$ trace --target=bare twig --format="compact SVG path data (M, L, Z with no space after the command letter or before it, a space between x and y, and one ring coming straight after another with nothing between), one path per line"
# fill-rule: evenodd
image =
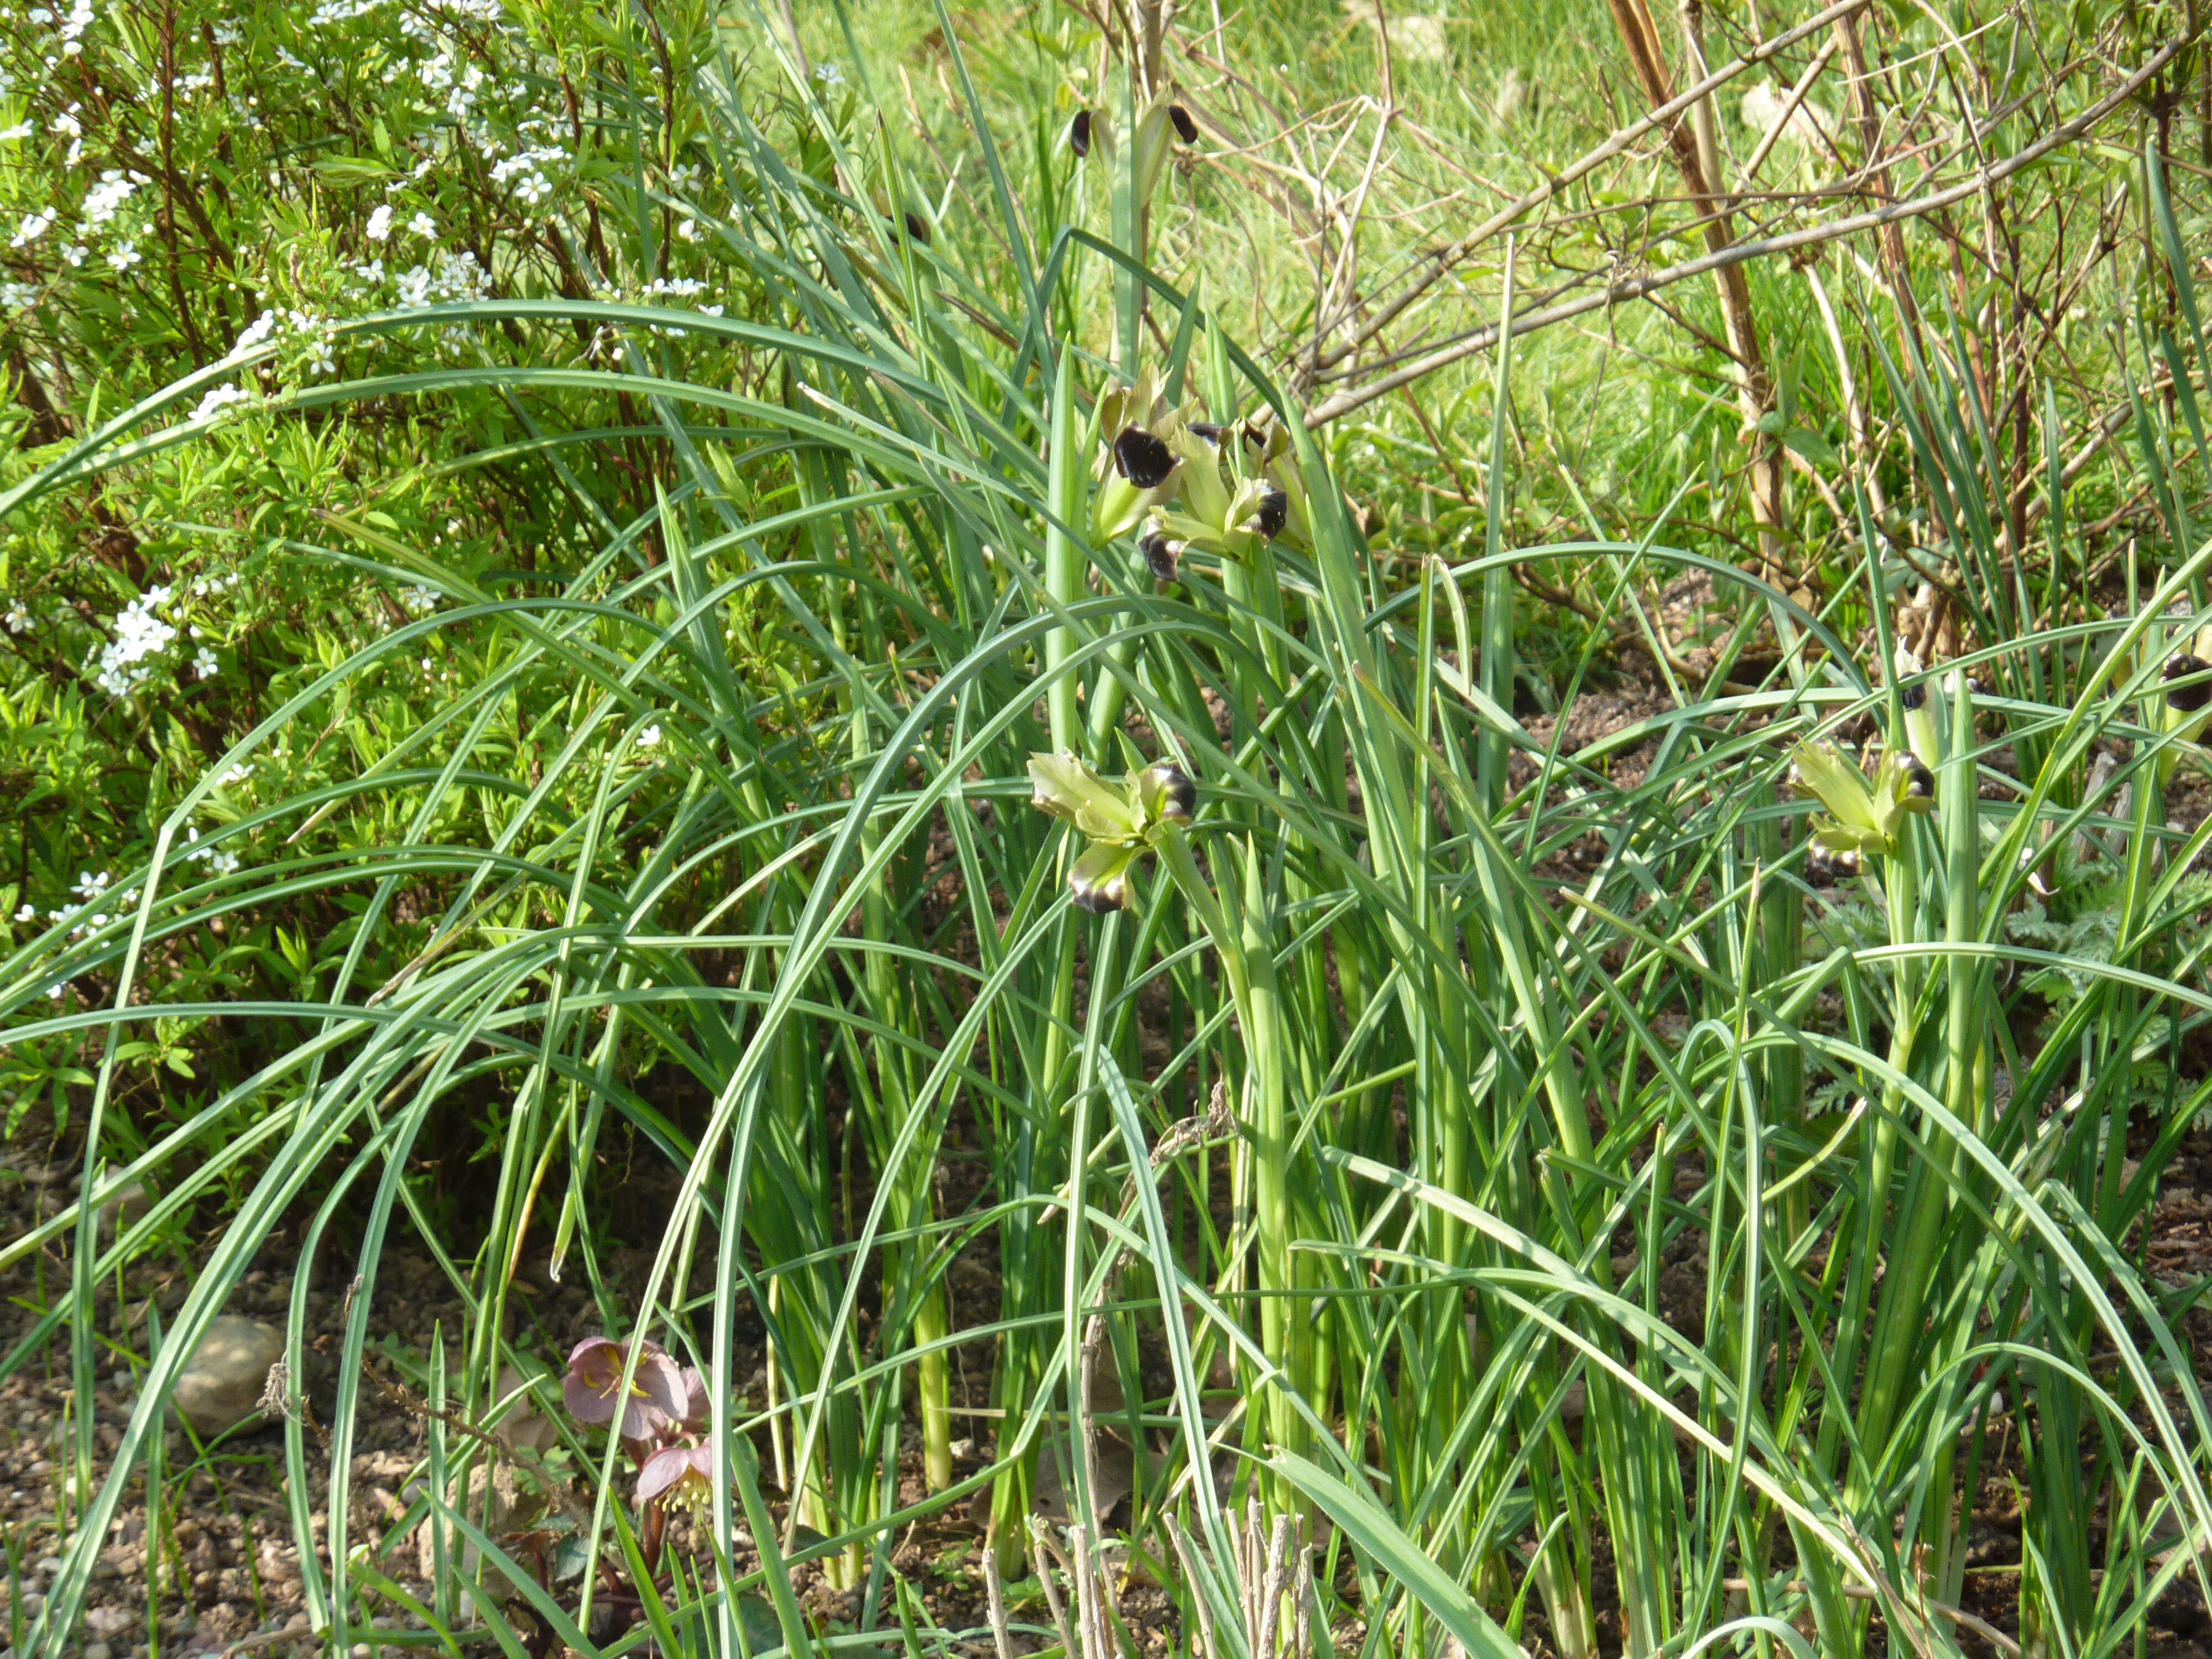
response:
M1009 1624L995 1547L986 1547L981 1553L990 1623L997 1659L1014 1659Z
M1765 367L1747 274L1738 263L1713 266L1717 295L1728 337L1728 355L1735 361L1737 402L1750 451L1749 495L1762 568L1768 580L1787 588L1796 575L1782 564L1786 520L1779 441L1764 428L1775 397ZM1708 118L1686 125L1678 118L1666 128L1675 168L1708 216L1701 229L1710 252L1717 257L1729 251L1735 240L1728 204L1719 198L1707 102L1701 100L1692 111ZM1671 77L1648 0L1610 0L1616 23L1648 101L1656 110L1673 102Z
M1901 223L1975 196L1991 185L2039 162L2052 151L2080 137L2150 83L2195 41L2202 26L2161 47L2138 70L2093 106L2034 143L1953 185L1916 198L1804 229L1732 245L1721 252L1615 282L1601 292L1515 317L1510 331L1516 337L1572 317L1608 307L1721 269ZM1306 416L1306 425L1316 428L1442 368L1495 347L1499 330L1490 324L1385 376L1331 398Z
M1838 42L1832 39L1817 54L1803 75L1793 87L1782 111L1768 129L1740 173L1737 191L1739 194L1747 189L1770 153L1792 125L1810 90L1838 48Z
M1548 173L1542 185L1513 199L1472 231L1432 255L1428 267L1404 291L1376 310L1350 339L1323 354L1317 366L1325 368L1349 356L1386 327L1454 266L1486 242L1649 133L1673 121L1721 86L1811 34L1862 9L1871 0L1842 0L1803 23L1749 50L1638 119L1621 127L1598 146L1556 173Z

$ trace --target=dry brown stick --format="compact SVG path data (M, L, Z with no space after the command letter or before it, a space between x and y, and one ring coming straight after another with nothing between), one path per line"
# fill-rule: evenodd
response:
M997 1659L1014 1659L1011 1632L995 1548L988 1547L982 1552L982 1567L986 1583L988 1613Z
M1204 1659L1224 1659L1208 1597L1200 1586L1196 1559L1196 1549L1180 1518L1170 1513L1168 1518L1171 1542L1184 1573L1185 1582L1194 1589L1192 1597L1200 1626Z
M1647 114L1618 130L1598 146L1557 173L1547 173L1545 183L1510 201L1472 231L1432 256L1431 265L1410 287L1377 309L1350 339L1322 356L1318 366L1325 369L1351 355L1388 325L1455 264L1486 242L1654 130L1676 118L1721 86L1807 37L1861 10L1871 0L1841 0L1797 27L1753 47Z
M1601 292L1513 318L1509 331L1516 337L1562 320L1616 305L1725 267L1889 227L1965 199L2036 163L2053 150L2079 137L2138 92L2193 43L2201 28L2167 43L2136 72L2095 106L2017 153L1947 188L1821 225L1759 240L1735 243L1722 252L1613 283ZM1317 428L1442 368L1496 346L1498 325L1489 324L1375 381L1334 396L1306 416L1308 428Z
M1779 440L1761 428L1774 403L1774 391L1765 368L1747 274L1740 263L1716 267L1715 284L1733 359L1738 405L1750 452L1749 494L1764 576L1777 586L1788 587L1796 574L1784 568L1786 513ZM1721 198L1693 126L1677 117L1665 130L1677 172L1707 214L1703 234L1711 255L1724 254L1735 242L1727 203ZM1672 77L1647 0L1609 0L1616 23L1648 103L1656 110L1674 102Z
M1037 1563L1038 1576L1055 1629L1060 1638L1065 1659L1083 1659L1067 1621L1065 1606L1051 1577L1054 1566L1067 1573L1073 1588L1074 1584L1074 1572L1052 1538L1048 1526L1031 1517L1030 1526L1034 1547L1040 1559Z

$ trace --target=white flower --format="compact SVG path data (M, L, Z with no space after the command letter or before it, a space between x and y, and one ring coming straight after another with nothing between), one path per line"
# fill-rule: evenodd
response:
M63 258L73 268L82 268L90 253L90 249L81 244L71 244L64 246L61 251Z
M0 142L19 142L33 136L35 131L34 124L26 118L0 131Z
M3 616L0 618L11 634L19 635L29 630L33 623L33 617L21 605L10 601Z
M230 404L245 401L250 394L237 386L226 384L211 388L197 404L190 418L196 421L211 417Z
M118 272L125 271L141 263L143 258L135 245L127 243L111 252L107 257L107 263Z
M815 78L825 86L841 86L846 84L846 76L841 64L835 61L824 61L816 66L814 72Z
M406 226L410 233L427 239L435 236L438 228L435 220L426 212L418 210L412 216Z
M252 764L241 762L233 765L219 776L216 781L219 787L228 787L243 782L252 775L254 769Z
M0 283L0 307L11 312L19 312L28 308L37 298L38 289L34 284L10 281Z
M105 225L113 219L136 192L137 185L118 169L107 169L84 198L82 210L87 222L95 228Z
M154 672L149 659L160 655L177 636L177 629L157 615L158 608L167 602L172 590L166 586L150 588L131 602L117 617L115 637L100 651L97 683L112 696L121 696L137 690Z
M19 924L33 921L36 915L35 907L26 902L15 912L14 921Z
M204 647L197 653L191 665L197 679L205 680L215 677L218 671L217 660L210 650Z
M662 740L662 730L658 723L648 725L640 731L637 736L637 745L641 748L657 747Z
M216 44L220 46L228 47L241 44L244 37L242 28L234 21L227 20L215 22L211 31Z
M278 319L276 314L272 311L263 313L238 335L234 352L244 352L262 343L275 331Z
M440 590L419 583L402 590L398 596L401 605L411 615L423 615L434 609L443 597Z
M55 222L55 212L50 209L27 216L21 220L9 244L11 248L20 249L29 246L41 238Z
M112 878L110 872L104 871L95 872L88 871L81 871L79 879L71 890L87 901L97 899L111 884Z
M364 233L368 239L380 243L385 241L390 234L392 210L388 203L378 206L371 214L365 227Z
M694 243L699 241L701 234L696 221L690 218L685 218L676 227L676 235L684 241Z
M482 298L489 289L489 280L471 252L442 255L439 269L434 275L419 264L397 277L398 300L402 307L415 308L442 301L467 301Z
M526 205L536 205L551 195L553 186L544 170L547 166L566 161L568 154L557 145L530 148L494 165L490 173L495 183L512 183L517 196Z

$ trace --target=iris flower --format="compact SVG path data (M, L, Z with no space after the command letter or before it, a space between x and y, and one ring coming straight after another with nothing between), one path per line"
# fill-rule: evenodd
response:
M1174 138L1188 145L1197 143L1200 134L1196 123L1186 108L1164 96L1153 99L1137 114L1135 167L1137 201L1149 203L1156 191ZM1079 159L1086 158L1094 146L1110 159L1117 137L1113 121L1103 111L1079 111L1067 131L1068 145Z
M1071 823L1090 844L1069 874L1071 897L1079 907L1100 914L1127 906L1127 873L1138 857L1153 847L1164 825L1188 826L1195 812L1195 784L1178 766L1164 761L1128 774L1120 784L1105 780L1074 754L1032 754L1029 765L1035 807Z
M1134 529L1153 508L1173 500L1179 486L1182 458L1176 442L1191 405L1171 406L1162 393L1155 374L1147 368L1133 386L1115 386L1101 394L1097 410L1101 447L1093 471L1100 483L1093 497L1091 530L1092 546L1103 546Z
M1150 514L1144 545L1156 576L1189 548L1237 558L1248 557L1260 541L1286 540L1300 547L1311 544L1304 483L1286 429L1279 422L1255 418L1225 426L1188 422L1166 439L1181 462L1179 488L1172 502L1163 501Z
M1911 753L1886 752L1871 787L1859 768L1839 756L1831 744L1801 744L1793 754L1797 778L1819 799L1829 816L1813 819L1814 846L1833 854L1893 854L1905 813L1931 811L1935 803L1935 780L1929 769Z

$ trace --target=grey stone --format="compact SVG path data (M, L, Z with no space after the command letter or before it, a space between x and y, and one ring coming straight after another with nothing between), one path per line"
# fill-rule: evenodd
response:
M550 1449L559 1442L556 1426L535 1409L535 1396L525 1395L494 1428L494 1436L510 1449L538 1453ZM495 1399L507 1399L524 1386L525 1379L513 1366L503 1366L499 1374Z
M256 1417L270 1369L283 1358L284 1333L272 1325L228 1314L216 1317L178 1380L171 1400L175 1408L203 1437L223 1432Z

